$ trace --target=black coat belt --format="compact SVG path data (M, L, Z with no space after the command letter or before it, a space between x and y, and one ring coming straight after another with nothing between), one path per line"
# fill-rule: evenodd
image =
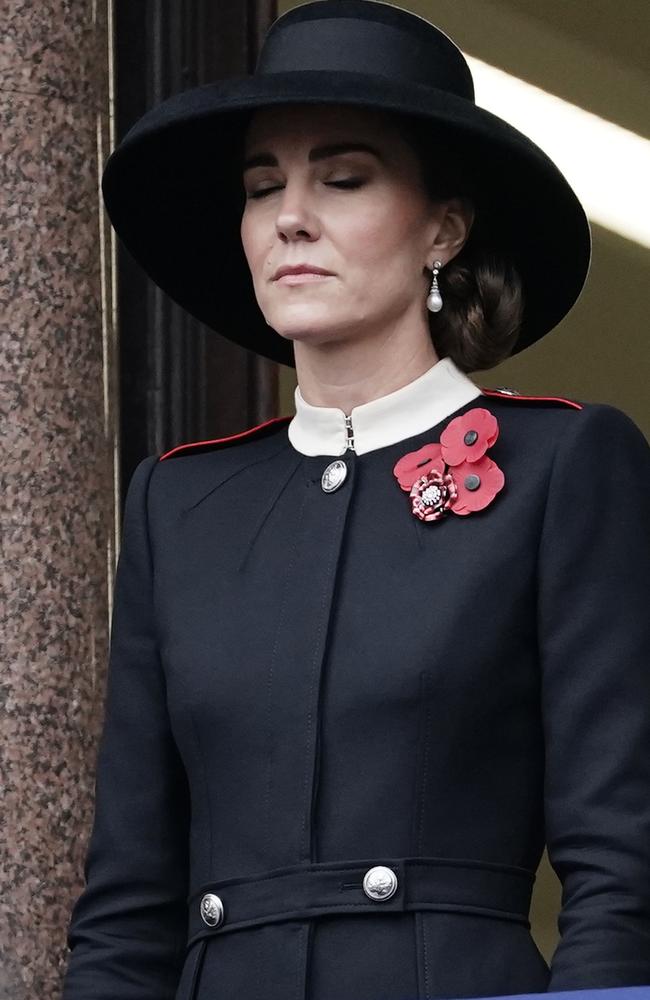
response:
M479 861L415 857L406 857L317 863L280 868L257 874L206 883L189 897L188 946L207 935L220 934L262 924L340 913L400 913L419 910L455 911L480 914L527 924L534 874L523 868Z

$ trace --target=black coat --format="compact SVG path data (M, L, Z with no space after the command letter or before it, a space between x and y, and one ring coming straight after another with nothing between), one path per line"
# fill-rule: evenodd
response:
M638 427L616 407L586 403L579 409L556 402L487 394L476 402L497 416L501 434L489 453L505 474L505 487L484 511L428 523L416 520L391 471L398 457L438 438L447 420L414 437L361 455L346 451L347 479L334 493L321 490L321 475L332 456L305 457L290 446L283 417L235 439L181 449L163 461L152 455L140 463L130 483L116 586L105 724L98 760L95 821L86 864L87 885L72 913L64 1000L411 1000L650 984L650 638L648 611L650 564L650 450ZM560 941L550 972L531 939L527 917L531 884L545 843L563 886ZM381 898L382 882L364 892L364 875L383 865L394 895ZM199 907L206 892L218 897L205 915L219 924L207 924Z

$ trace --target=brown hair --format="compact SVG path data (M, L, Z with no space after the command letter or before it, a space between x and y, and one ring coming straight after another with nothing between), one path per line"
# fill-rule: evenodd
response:
M439 273L438 282L444 305L440 313L429 313L429 327L434 347L439 357L450 356L461 370L469 372L493 367L510 355L520 332L524 303L522 280L511 256L497 245L491 236L486 213L477 202L471 177L465 165L478 157L465 155L441 134L434 141L430 124L418 119L402 117L400 132L419 158L425 190L433 201L452 196L466 196L474 205L476 214L470 235L462 249Z

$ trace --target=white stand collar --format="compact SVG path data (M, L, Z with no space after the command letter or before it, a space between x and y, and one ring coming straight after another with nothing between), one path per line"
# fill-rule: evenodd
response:
M457 367L449 356L437 362L426 372L397 390L353 408L350 415L355 452L360 455L414 436L435 425L482 393L469 377ZM347 449L348 435L345 412L337 407L318 406L305 402L297 385L294 395L296 413L288 425L289 440L295 449L305 455L343 455Z

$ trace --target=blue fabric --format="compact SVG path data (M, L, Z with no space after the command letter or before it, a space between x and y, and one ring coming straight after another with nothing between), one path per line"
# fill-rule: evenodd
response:
M646 986L618 988L590 989L571 991L559 991L555 992L518 994L510 996L507 1000L535 1000L541 996L547 998L559 1000L650 1000L650 985ZM481 998L481 1000L501 1000L496 997L492 998Z

